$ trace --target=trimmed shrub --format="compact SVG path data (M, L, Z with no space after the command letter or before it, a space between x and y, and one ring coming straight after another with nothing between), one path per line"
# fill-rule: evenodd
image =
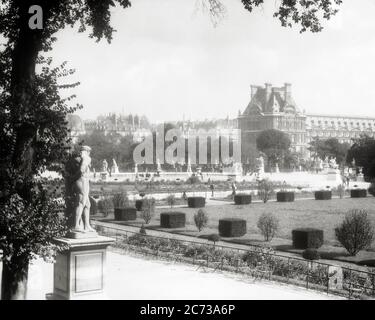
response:
M160 223L161 227L166 228L181 228L185 227L186 218L185 213L181 212L167 212L165 213L161 213L160 216Z
M261 233L264 237L265 241L269 241L272 240L275 235L277 231L279 226L279 222L277 218L271 213L263 213L259 218L257 223L257 227L260 229Z
M367 190L365 189L354 189L350 190L351 199L352 198L358 198L367 197Z
M362 210L354 209L349 212L344 219L340 226L335 229L335 234L337 239L342 245L349 253L350 255L355 256L359 251L370 247L372 242L374 238L374 230L372 226L366 210Z
M240 237L246 234L247 230L246 225L246 220L237 218L226 218L224 219L220 219L219 222L219 235L223 237Z
M315 197L315 200L331 200L332 198L332 191L326 190L322 191L317 191L314 193Z
M282 191L278 192L277 191L276 197L277 195L277 201L280 202L293 202L295 197L295 196L294 192Z
M186 183L193 184L197 184L201 182L198 176L193 176L189 177L186 181Z
M371 184L369 188L368 187L368 191L371 195L375 196L375 182L371 182Z
M135 206L137 210L138 211L142 211L143 205L143 199L139 200L136 200L135 202Z
M136 212L136 208L128 207L126 208L115 208L114 211L114 216L115 220L119 221L123 221L136 220L137 217Z
M107 217L112 209L113 209L113 200L111 196L105 195L102 199L98 201L98 209L102 214L103 212L104 217Z
M199 232L205 228L207 224L208 220L208 217L206 211L203 209L199 209L197 213L194 216L194 221L197 228Z
M323 230L311 228L302 228L293 230L292 231L293 248L300 249L314 248L316 249L321 247L322 246L324 241Z
M265 179L258 182L258 197L265 203L269 200L274 192L274 184L270 181Z
M311 260L318 260L320 259L320 255L318 251L316 249L308 248L302 252L302 256L304 259Z
M236 194L234 197L234 203L237 205L243 205L250 204L252 200L252 199L251 195L245 194Z
M205 198L203 197L188 197L188 207L191 208L200 208L205 207Z

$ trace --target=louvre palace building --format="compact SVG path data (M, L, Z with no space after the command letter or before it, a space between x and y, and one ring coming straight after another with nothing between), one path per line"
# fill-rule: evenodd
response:
M274 87L270 84L266 82L265 86L251 86L251 96L249 104L243 113L239 113L238 120L238 128L241 129L241 136L242 144L246 141L247 143L256 145L256 138L261 131L268 129L275 129L280 130L288 134L291 140L293 150L304 155L308 154L307 149L311 140L315 137L322 139L337 138L341 143L346 142L352 144L352 138L358 138L361 134L365 134L371 137L375 137L375 118L360 116L327 115L321 114L308 114L300 110L294 100L292 94L292 85L286 82L283 87Z

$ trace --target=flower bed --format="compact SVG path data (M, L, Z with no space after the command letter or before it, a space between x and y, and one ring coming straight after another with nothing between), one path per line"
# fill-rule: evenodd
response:
M139 234L135 234L116 242L115 246L119 248L170 260L174 260L178 256L179 260L187 263L196 264L196 260L203 260L207 261L206 267L216 268L219 266L221 270L249 275L256 276L258 270L266 271L266 278L278 281L320 290L342 295L350 295L354 288L361 288L361 295L374 296L375 290L375 274L367 273L359 271L343 269L343 284L342 289L328 287L331 274L329 274L329 265L294 258L290 258L276 255L272 248L255 247L248 251L242 250L234 250L230 248L201 244L187 243L179 240L146 236Z

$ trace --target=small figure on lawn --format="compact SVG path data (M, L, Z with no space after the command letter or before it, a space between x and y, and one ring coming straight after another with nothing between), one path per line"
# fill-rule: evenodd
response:
M234 197L236 194L237 187L234 181L232 184L232 196Z
M214 184L212 183L210 184L211 196L214 197Z

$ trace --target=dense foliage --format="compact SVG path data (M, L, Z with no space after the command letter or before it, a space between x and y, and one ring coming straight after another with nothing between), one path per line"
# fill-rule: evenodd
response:
M277 218L271 213L263 213L259 218L257 224L257 226L261 232L261 233L264 237L265 241L271 241L276 234L278 230L279 226L279 222Z
M267 158L269 166L274 166L284 160L285 155L289 153L289 149L291 144L291 140L287 134L279 130L269 129L270 130L265 130L261 132L258 136L256 140L257 149L265 154Z
M344 220L335 230L336 238L349 253L349 254L354 256L361 250L366 249L370 247L374 238L374 229L368 216L367 212L364 210L351 210L346 216Z
M310 143L310 147L308 149L316 158L325 159L326 157L331 158L331 157L336 158L336 162L339 164L343 164L345 162L348 150L349 150L350 146L348 143L340 143L337 138L332 138L324 140L318 138L314 138Z
M355 165L359 167L363 167L363 174L369 179L375 179L375 139L365 135L363 135L359 138L354 140L353 144L348 151L347 158L347 163L350 164L355 160Z

